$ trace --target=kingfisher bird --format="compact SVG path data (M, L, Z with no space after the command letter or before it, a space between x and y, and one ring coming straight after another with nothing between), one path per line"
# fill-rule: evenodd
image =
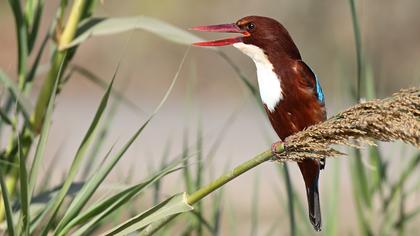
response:
M281 140L273 144L272 149L274 155L280 155L275 151L277 145L285 140L289 136L310 126L326 119L326 115L324 95L319 81L312 69L302 60L299 50L286 29L282 24L271 18L260 16L246 16L235 23L214 25L193 27L192 30L212 32L239 33L240 36L219 40L193 43L197 46L221 46L232 45L251 58L255 63L260 96L264 107L272 126ZM320 170L324 168L325 160L313 159L306 159L298 163L305 183L308 203L310 221L316 231L321 231L321 212L319 200L318 182ZM285 145L287 152L287 143Z

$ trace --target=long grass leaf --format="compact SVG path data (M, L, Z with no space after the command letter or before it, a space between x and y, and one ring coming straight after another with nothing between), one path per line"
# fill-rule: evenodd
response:
M121 98L117 98L112 104L106 117L105 118L101 128L98 133L97 137L92 145L93 146L89 154L90 159L89 160L85 165L85 166L82 172L82 178L84 179L89 175L91 170L95 165L96 163L101 149L104 144L107 137L109 133L109 129L113 121L113 120L117 114L117 111L121 102Z
M357 90L356 88L357 94L357 101L359 102L362 97L362 84L364 83L363 78L364 80L364 68L362 46L361 32L357 13L355 0L349 0L350 7L352 19L354 36L355 38L356 57L357 69Z
M82 190L77 196L69 207L67 212L61 222L56 232L62 229L80 210L87 202L91 197L95 191L110 172L116 164L121 158L138 137L154 116L157 113L168 97L174 86L179 76L179 74L185 61L187 54L189 50L187 50L184 55L176 73L172 81L170 86L159 104L156 109L150 117L137 131L129 140L117 154L108 162L99 169L96 173L87 183ZM109 95L109 89L107 94Z
M355 210L357 215L357 220L359 228L361 234L368 235L372 233L371 230L370 225L364 211L366 210L365 206L367 201L370 201L370 199L365 199L367 193L363 191L362 184L366 183L366 179L363 179L361 170L357 168L364 168L361 161L361 155L359 150L354 150L355 156L354 160L350 163L351 181L355 206Z
M258 93L259 95L257 87L252 84L242 72L240 69L224 52L218 51L218 55L219 55L229 64L239 77L241 81L245 84L248 89L252 94L258 103L258 104L262 103L260 101L260 96L259 98ZM263 106L260 107L263 108Z
M41 17L43 13L44 7L44 1L46 0L31 0L33 1L29 1L26 3L31 3L32 2L31 6L26 13L28 21L28 28L30 28L30 31L28 37L28 49L29 53L31 52L34 46L39 32L39 28L41 21Z
M168 140L165 145L165 147L161 158L160 165L160 169L163 169L166 164L167 164L167 160L169 157L171 147L171 143L170 140ZM153 204L155 205L159 203L160 201L160 194L161 182L159 179L154 185Z
M183 172L183 176L184 184L186 188L187 192L192 192L194 187L192 179L191 171L190 170L190 166L187 159L186 158L184 165L185 167L182 172ZM188 129L186 128L184 128L183 135L183 148L182 155L185 157L189 155L188 140Z
M216 194L215 192L212 202L212 211L213 209L212 216L213 230L212 235L216 236L220 234L220 228L222 220L222 209L223 211L222 205L222 201L224 198L224 192L225 194L224 188L221 188ZM230 163L226 161L224 169L223 173L224 172L228 171ZM215 172L211 169L210 174L211 174L210 179L214 179L214 176L211 175ZM212 150L208 151L211 152L211 151Z
M10 201L8 190L4 179L3 172L4 167L0 167L0 185L1 189L2 197L3 202L6 216L7 226L7 231L10 236L14 236L15 234L13 214L12 211Z
M31 104L27 98L21 93L18 87L13 81L9 79L5 73L1 70L0 71L0 83L2 83L10 92L17 102L19 109L22 113L23 114L25 119L29 122L30 113L33 109Z
M143 16L131 16L133 17L99 18L91 18L81 24L77 32L77 35L74 40L63 47L67 48L75 46L85 41L92 36L107 35L124 32L129 30L140 29L150 32L172 42L187 45L191 45L193 42L202 41L200 38L186 31L154 18Z
M31 87L29 84L32 83L36 75L38 75L43 69L47 70L50 66L49 65L46 67L42 65L40 65L41 59L43 55L46 50L45 49L47 45L47 43L50 37L49 33L46 33L43 40L41 45L36 55L33 63L25 79L22 90L27 94Z
M260 180L260 175L258 170L257 170L255 175L254 182L252 198L251 203L251 225L250 234L251 236L259 234L258 233L258 228L259 210L258 206L259 202L259 198Z
M50 96L46 111L48 116L49 117L45 116L43 122L45 125L41 130L43 133L39 140L37 148L30 173L30 178L28 178L28 173L26 167L26 155L22 155L21 153L19 137L18 138L18 148L20 164L20 177L21 199L21 203L24 235L29 235L30 231L30 205L32 194L35 184L37 177L39 167L44 155L45 144L46 144L51 118L55 100L56 94L58 87L59 80L57 79L54 84L52 92ZM61 77L64 61L62 60L56 75L58 78Z
M163 177L180 169L175 167L182 161L176 161L169 165L164 169L156 173L150 177L145 181L141 183L128 188L101 201L95 204L80 214L76 216L57 234L60 235L65 235L73 227L80 224L83 224L83 226L73 233L76 235L82 235L88 230L95 225L104 218L115 211L125 204L131 199L136 196L140 193L146 188L162 178Z
M363 156L362 157L362 153L359 149L355 149L354 152L355 152L354 161L354 165L349 166L354 169L351 172L354 176L356 183L357 190L357 194L360 194L361 198L360 199L364 205L362 206L366 207L371 208L372 204L372 196L369 190L369 181L367 176L367 172L362 160Z
M20 138L18 134L16 134L17 138L17 154L19 165L19 172L20 194L21 214L23 225L23 235L29 236L29 229L30 217L29 206L30 202L29 193L29 189L28 191L29 185L28 174L26 166L26 155L23 154L22 149Z
M12 125L13 122L11 120L8 116L8 114L2 109L0 109L0 116L2 121L8 125Z
M98 76L93 72L81 66L77 65L72 65L70 69L78 73L92 82L102 88L105 89L107 88L107 83L105 82ZM114 90L111 93L114 97L121 101L126 105L134 110L138 111L142 114L146 114L147 113L136 104L124 95L124 94L125 93Z
M197 163L196 168L195 187L194 185L195 190L199 189L202 184L203 174L204 174L203 169L203 141L202 128L201 121L200 118L198 122L197 135L197 143L196 147L197 151ZM202 202L198 202L196 205L196 209L194 211L195 214L199 216L198 219L204 219L204 216ZM203 235L203 229L201 221L200 220L196 226L196 235L199 236Z
M329 187L328 199L327 212L325 219L325 235L330 236L334 236L338 234L339 217L336 216L339 214L339 210L340 188L340 168L339 161L335 160L332 164L333 170L333 174L330 179L331 183Z
M193 210L193 207L187 203L187 193L179 193L169 198L161 203L134 217L130 219L118 226L106 232L105 235L112 235L119 236L126 235L137 230L142 228L150 224L150 223L158 221L165 218L176 214Z
M28 52L27 27L26 21L25 21L20 1L13 0L9 0L9 3L12 9L13 14L15 22L16 33L18 53L18 72L19 88L24 83L26 71L26 65Z
M48 189L48 187L51 186L51 174L55 174L52 172L45 172L47 173L43 173L42 177L39 178L39 182L37 179L38 185L39 183L39 188L36 189L38 194L39 193L49 190ZM59 164L58 162L62 159L61 156L63 152L64 148L64 144L60 144L57 150L53 156L52 160L45 166L47 167L46 170L57 170L57 165ZM34 188L32 194L36 193Z
M420 215L420 207L417 207L417 208L408 213L407 212L402 220L403 222L404 220L406 224L407 223L412 220L415 219L416 219L417 216ZM397 224L399 223L401 222L397 222Z
M115 165L117 163L113 160L106 163L100 167L96 173L84 184L71 203L67 208L67 209L55 230L55 234L61 230L68 222L76 216L85 205L87 202L93 195L96 190L105 178ZM113 145L106 155L104 159L107 159L113 149ZM118 160L120 156L116 155L115 156Z
M287 164L284 164L282 167L287 194L288 204L288 209L290 224L290 235L294 236L297 235L297 225L296 221L295 212L294 192Z
M194 210L191 211L191 215L195 218L200 226L201 227L203 228L203 226L210 232L214 232L214 230L210 223L205 219L203 215L194 209ZM202 228L200 232L200 230L196 229L197 233L196 235L202 235L203 233ZM193 229L196 228L198 227L196 226L195 228L193 225Z
M36 149L29 176L29 190L28 194L29 199L31 199L35 186L36 182L38 179L38 174L41 163L43 163L44 155L50 127L53 110L57 91L58 87L59 80L56 80L48 104L43 122L39 140ZM58 72L58 77L61 77L63 62L64 64L64 59Z
M45 220L54 205L54 199L62 188L64 184L64 180L63 183L51 189L41 193L35 196L31 199L31 206L39 204L43 206L41 211L37 215L31 222L30 233L33 234L33 232L38 231L38 226L45 226ZM84 184L83 182L72 182L65 196L72 197L81 189Z
M385 200L384 207L386 209L391 205L390 203L394 200L397 195L397 193L401 190L403 186L412 174L420 165L420 153L418 153L412 158L411 158L409 162L400 175L398 181L393 185L392 186L391 191L388 196Z
M71 184L79 170L85 153L87 150L89 145L93 138L95 131L107 105L110 94L111 89L115 78L118 72L119 66L121 64L118 64L113 76L113 77L107 90L102 98L95 115L91 123L89 128L84 137L78 149L71 165L70 169L63 186L60 191L54 199L54 203L51 211L52 213L49 218L46 225L43 230L43 235L47 234L49 229L52 225L53 220L58 212L61 205Z

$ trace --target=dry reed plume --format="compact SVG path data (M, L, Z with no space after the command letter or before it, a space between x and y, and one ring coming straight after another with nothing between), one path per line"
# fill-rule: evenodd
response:
M310 127L303 131L291 136L286 139L287 144L286 151L282 153L284 160L299 161L305 158L314 158L331 157L342 155L342 153L329 146L335 144L339 144L358 147L363 143L373 145L375 140L386 141L393 141L400 140L420 148L420 88L403 89L396 93L391 97L384 99L373 100L356 105L332 117L326 121Z

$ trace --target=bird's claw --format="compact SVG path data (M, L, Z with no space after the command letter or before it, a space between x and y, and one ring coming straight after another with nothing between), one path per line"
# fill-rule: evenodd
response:
M280 159L280 160L284 159L284 152L286 150L287 142L281 141L281 140L276 142L271 145L271 149L272 153L275 158L276 159ZM284 151L280 151L282 152L277 151L277 147L280 145L282 145L284 147Z

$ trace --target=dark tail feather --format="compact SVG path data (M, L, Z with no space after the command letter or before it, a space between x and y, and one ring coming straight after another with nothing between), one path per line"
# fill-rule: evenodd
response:
M309 212L309 218L313 226L316 231L321 231L321 213L319 197L318 184L320 168L321 164L318 160L312 159L306 159L303 161L298 163L300 169L303 176L306 188L308 204Z
M311 223L316 231L321 231L321 214L319 196L318 186L318 182L317 181L310 187L306 188L307 192L308 205L309 211L309 218Z

